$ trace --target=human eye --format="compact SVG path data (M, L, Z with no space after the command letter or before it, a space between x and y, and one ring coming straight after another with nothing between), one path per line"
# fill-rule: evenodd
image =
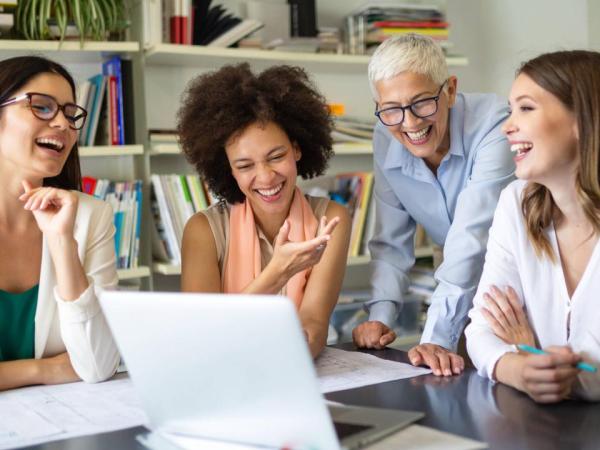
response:
M279 153L271 156L269 159L269 161L278 161L284 158L285 154L285 152L281 153Z
M524 112L533 111L535 108L533 106L527 105L520 105L519 108L520 111Z
M245 171L251 168L252 166L252 164L241 164L243 165L238 165L234 168L239 171Z

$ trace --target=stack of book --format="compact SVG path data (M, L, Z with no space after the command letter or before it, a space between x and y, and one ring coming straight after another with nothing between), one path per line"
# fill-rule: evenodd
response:
M181 245L184 227L189 218L197 212L207 208L214 200L198 175L179 175L175 174L163 175L153 174L151 178L152 186L152 198L151 202L155 227L153 234L153 251L154 257L162 261L168 261L172 264L181 265Z
M102 145L118 145L133 144L135 140L134 128L133 78L131 60L122 60L119 56L115 56L102 63L102 72L79 84L78 88L77 103L85 108L88 113L86 123L79 135L78 143L83 146Z
M115 247L118 269L125 269L138 267L142 200L142 180L118 182L86 176L82 178L83 192L105 201L111 205L114 213L115 237Z
M334 117L334 124L332 134L334 142L339 143L346 143L355 142L369 144L372 142L375 121L343 116Z
M372 1L360 7L346 17L346 44L350 54L369 54L384 40L390 37L413 32L429 36L441 43L446 43L448 38L448 26L443 11L437 6L414 5Z

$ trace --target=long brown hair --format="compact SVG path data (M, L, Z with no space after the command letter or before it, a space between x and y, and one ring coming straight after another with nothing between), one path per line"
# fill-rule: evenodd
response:
M596 233L600 232L600 53L591 51L575 50L543 54L523 64L516 74L525 74L541 87L558 98L565 107L575 115L579 137L578 148L580 161L576 179L576 190L577 196L587 218L593 226ZM523 193L522 204L522 211L526 221L528 235L538 257L547 256L553 261L557 260L544 231L552 222L556 207L549 190L538 183L528 183Z
M53 73L62 76L70 85L75 100L76 96L76 86L72 77L66 69L61 65L55 62L45 58L36 56L21 56L7 59L0 61L0 104L11 98L19 89L36 76L43 73ZM46 178L43 181L43 185L72 190L77 190L81 191L81 174L77 143L75 143L60 173L54 177Z

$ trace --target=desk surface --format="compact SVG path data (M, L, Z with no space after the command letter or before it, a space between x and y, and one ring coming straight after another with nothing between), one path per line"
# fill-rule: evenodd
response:
M562 449L598 449L600 445L600 404L570 401L554 405L537 405L525 395L503 385L493 385L470 368L461 375L450 378L441 378L430 375L384 383L351 390L327 394L328 399L348 404L420 411L426 413L420 424L459 435L487 442L491 449L541 449L545 450ZM135 436L144 430L143 426L114 432L77 438L27 447L32 450L59 450L70 449L105 450L146 449L135 441ZM385 359L408 362L406 354L397 350L368 351ZM352 349L351 345L341 345L343 349Z

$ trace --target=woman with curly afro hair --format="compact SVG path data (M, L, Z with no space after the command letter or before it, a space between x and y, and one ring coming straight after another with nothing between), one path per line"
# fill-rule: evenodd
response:
M283 294L294 300L312 356L316 357L326 343L329 319L337 300L344 273L350 230L350 218L344 207L327 199L304 195L296 185L297 175L307 179L322 174L332 153L331 119L323 97L318 93L301 68L276 65L255 76L247 64L239 64L199 76L192 81L185 92L182 106L178 114L178 132L185 155L221 202L193 216L185 227L182 246L182 290L196 292Z

